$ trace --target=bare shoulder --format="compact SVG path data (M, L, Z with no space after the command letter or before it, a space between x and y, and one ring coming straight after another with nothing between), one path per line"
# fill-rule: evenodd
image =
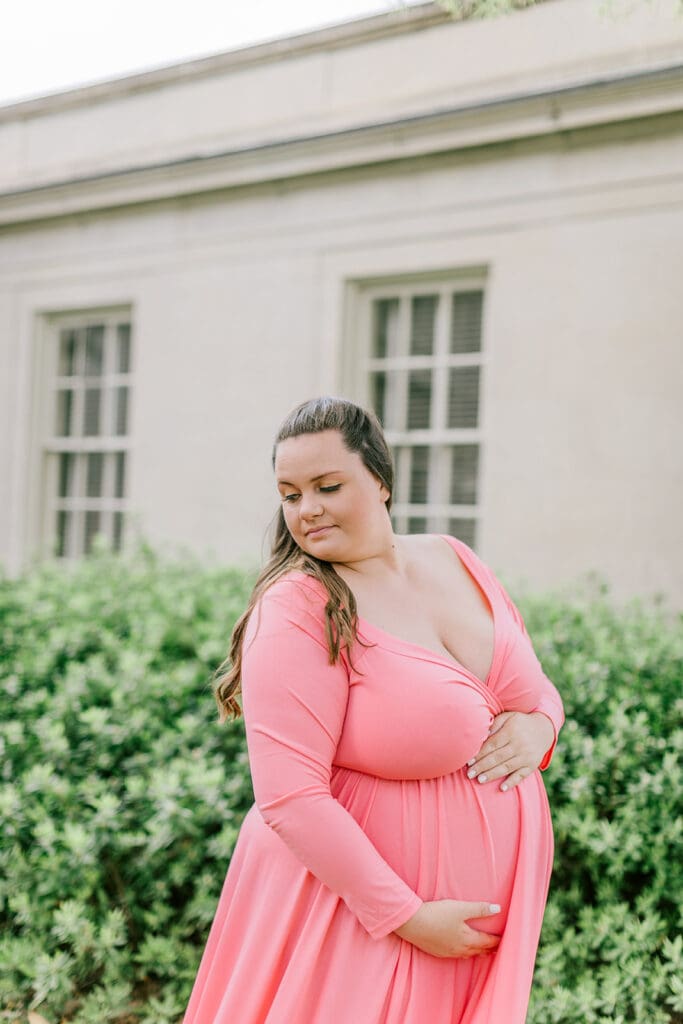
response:
M444 537L434 534L401 535L401 544L408 561L409 572L415 579L432 585L440 583L446 585L453 580L454 571L464 572L464 567L454 547Z

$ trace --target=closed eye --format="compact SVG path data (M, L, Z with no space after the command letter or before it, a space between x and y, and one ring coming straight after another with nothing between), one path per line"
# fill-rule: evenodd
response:
M300 496L298 492L292 492L288 494L282 495L282 501L290 504L295 502ZM329 485L325 487L320 486L319 491L322 493L331 493L339 490L342 484L337 484L335 485Z

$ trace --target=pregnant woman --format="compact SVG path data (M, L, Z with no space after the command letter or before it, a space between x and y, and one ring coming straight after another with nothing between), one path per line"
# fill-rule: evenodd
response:
M344 399L320 398L294 409L277 434L273 461L281 504L272 554L233 633L229 669L219 676L216 694L223 716L240 713L236 695L241 691L255 801L242 825L184 1020L192 1024L524 1024L552 862L553 842L548 804L539 769L547 768L563 719L562 702L535 655L521 616L492 572L465 543L451 536L396 536L390 518L393 473L390 453L376 417Z

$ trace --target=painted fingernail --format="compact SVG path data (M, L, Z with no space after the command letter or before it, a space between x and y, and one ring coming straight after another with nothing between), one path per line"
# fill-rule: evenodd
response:
M484 773L478 777L478 781L481 783L485 783L487 781L487 777Z
M504 792L508 790L508 785L507 783L503 783L500 788Z
M489 908L491 913L499 913L501 909L500 905L496 904L490 904Z
M468 767L474 764L475 758L472 758L466 762Z
M467 777L470 779L474 778L476 776L476 772L473 768L467 773Z

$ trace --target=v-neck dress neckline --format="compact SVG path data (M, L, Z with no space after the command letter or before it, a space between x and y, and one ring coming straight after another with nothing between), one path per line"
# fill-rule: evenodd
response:
M371 640L373 634L386 644L413 650L427 656L429 660L452 666L464 672L481 686L489 690L496 673L500 646L500 639L501 624L492 590L487 586L482 574L478 572L464 543L448 535L434 534L443 540L455 551L466 571L478 586L486 598L489 605L489 612L493 628L493 647L490 666L485 679L483 679L448 652L439 652L425 646L403 638L378 626L361 616L356 617L361 636Z

